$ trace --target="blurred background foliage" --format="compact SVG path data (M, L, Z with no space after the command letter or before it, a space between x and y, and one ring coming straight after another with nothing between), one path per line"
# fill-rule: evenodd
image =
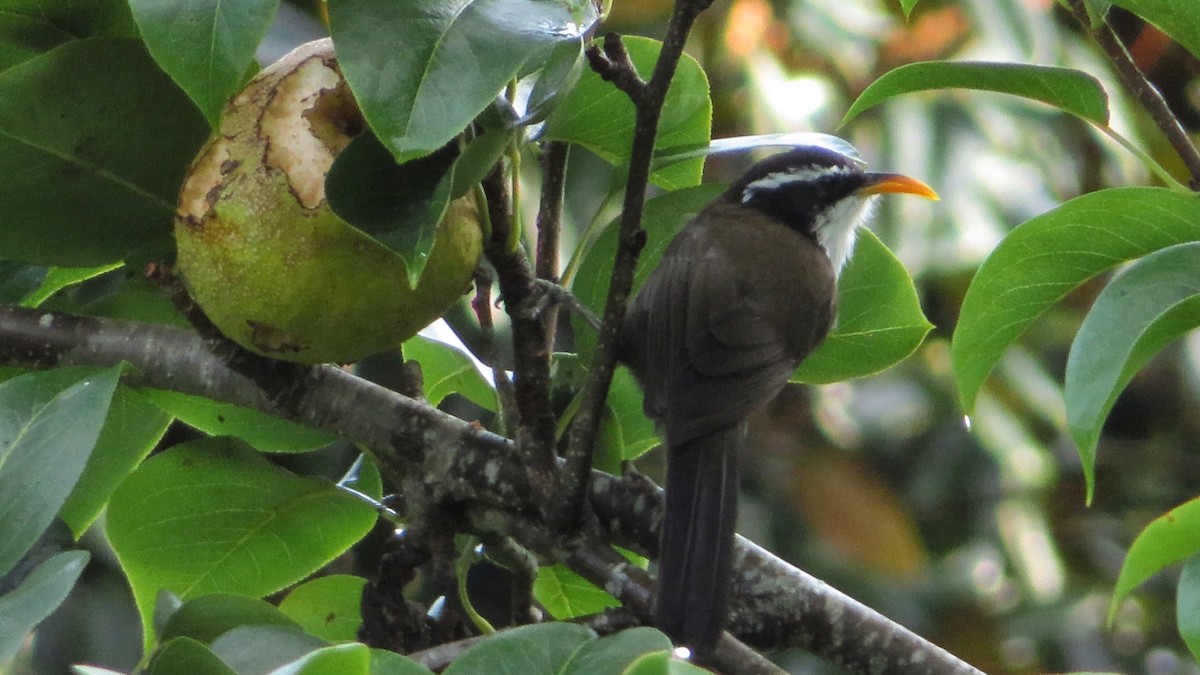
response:
M786 131L833 131L855 144L874 167L919 176L937 188L943 201L888 200L872 228L899 256L918 286L926 314L936 327L920 350L902 365L871 378L823 387L790 389L755 421L739 530L765 546L990 673L1089 671L1166 674L1200 672L1175 628L1175 569L1154 579L1120 607L1112 627L1104 626L1105 610L1125 551L1145 523L1195 495L1200 482L1196 453L1200 341L1194 337L1165 351L1133 380L1114 408L1098 452L1096 501L1087 508L1079 456L1064 427L1061 385L1068 346L1102 279L1089 283L1037 321L1001 363L983 392L968 431L950 373L949 344L960 304L974 269L1010 228L1077 195L1105 187L1145 184L1150 180L1135 158L1076 118L1026 100L980 92L946 91L900 97L836 130L849 103L880 74L905 63L932 59L1005 61L1078 68L1100 79L1111 96L1112 127L1145 145L1158 161L1173 169L1179 162L1141 108L1130 100L1088 36L1055 0L972 0L918 3L907 22L898 3L875 0L735 0L702 15L691 50L708 72L714 99L714 137ZM1152 26L1116 8L1109 20L1190 132L1200 124L1200 63ZM669 2L618 2L612 17L618 31L659 35ZM712 157L706 179L734 177L746 159ZM798 653L782 660L794 672L836 672ZM588 191L583 169L572 172L573 195Z
M705 68L713 90L713 137L792 131L836 132L854 143L873 167L919 176L940 191L941 203L894 199L884 204L873 228L913 276L934 329L919 352L898 367L867 379L822 387L789 389L754 422L739 531L990 673L1093 671L1162 674L1200 672L1175 630L1173 570L1154 579L1122 604L1111 627L1104 626L1105 611L1126 548L1146 522L1200 492L1196 442L1200 426L1200 339L1194 337L1166 350L1133 380L1114 408L1098 453L1096 500L1088 508L1078 452L1065 432L1061 387L1068 346L1102 279L1086 285L1046 315L1007 354L981 394L968 430L950 372L949 342L963 295L978 263L1013 226L1069 198L1104 187L1149 183L1141 163L1076 118L1026 100L979 92L946 91L900 97L865 114L844 129L835 128L851 101L878 76L903 63L932 59L978 59L1076 67L1100 78L1111 96L1112 127L1144 144L1168 168L1177 161L1143 111L1129 100L1088 37L1054 0L923 0L907 20L896 0L720 0L700 18L688 50ZM18 672L61 672L74 661L128 668L136 661L137 621L111 557L108 566L93 564L63 609L40 632L36 656L16 665ZM1116 8L1110 18L1140 66L1160 88L1190 132L1200 126L1200 63L1159 31ZM570 157L564 260L603 201L611 168L581 149ZM298 43L325 35L316 2L285 2L258 55L267 64ZM616 0L607 29L662 38L670 0ZM706 180L729 180L750 158L716 156L707 161ZM793 673L835 672L798 652L781 658ZM657 479L662 459L652 452L638 465ZM528 161L529 195L538 191L536 162ZM533 222L536 199L526 199L526 222ZM601 219L618 215L610 203Z

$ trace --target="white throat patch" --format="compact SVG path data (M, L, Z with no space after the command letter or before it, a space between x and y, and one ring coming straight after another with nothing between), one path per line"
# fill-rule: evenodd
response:
M830 260L836 277L839 276L854 247L858 228L866 224L878 202L879 195L860 196L850 195L834 204L825 211L819 214L814 225L814 233L819 244L823 248Z

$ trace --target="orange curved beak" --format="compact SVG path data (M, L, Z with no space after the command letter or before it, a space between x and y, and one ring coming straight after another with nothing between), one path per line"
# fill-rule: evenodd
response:
M867 183L856 191L859 195L890 194L911 194L937 201L941 199L932 187L922 181L900 174L871 172L866 174L867 178Z

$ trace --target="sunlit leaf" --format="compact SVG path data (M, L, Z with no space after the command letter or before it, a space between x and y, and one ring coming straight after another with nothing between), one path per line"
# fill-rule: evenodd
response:
M555 619L566 620L597 613L620 604L613 596L584 579L576 573L563 565L541 566L534 584L534 592L537 599Z
M838 283L839 301L837 322L822 345L802 363L791 380L813 384L834 382L874 374L892 366L912 354L932 327L923 314L912 280L900 262L871 231L860 231L853 256L842 273Z
M970 414L980 386L1005 350L1045 310L1083 282L1122 263L1172 245L1200 240L1200 199L1161 188L1128 187L1105 190L1078 197L1015 228L986 259L973 280L964 299L952 345L955 375L963 408Z
M361 609L363 589L366 583L365 578L349 575L329 575L310 580L294 588L279 605L280 611L297 622L306 632L331 641L356 640L362 622Z
M629 160L635 122L634 107L628 96L588 68L583 73L575 87L563 98L545 123L542 138L580 144L616 165ZM684 53L673 79L664 105L655 147L660 149L673 148L694 148L707 145L710 136L712 109L707 78L698 61ZM655 170L651 176L654 183L669 189L699 185L703 168L703 156ZM623 41L636 68L646 78L652 72L662 44L648 38L626 36Z
M892 97L917 91L956 88L982 90L1014 95L1050 104L1064 111L1100 125L1108 124L1107 96L1098 80L1084 72L1068 68L1011 63L929 61L905 65L887 72L864 90L849 108L839 126L843 126L862 112Z
M1164 568L1200 552L1200 499L1193 499L1159 517L1146 526L1132 544L1122 565L1113 593L1108 615L1110 623L1122 600L1139 585Z
M134 472L114 495L109 506L108 533L130 583L148 635L155 593L164 588L186 599L210 593L225 592L258 597L293 584L336 557L368 532L377 518L372 507L324 480L297 476L272 465L251 448L229 437L188 442L152 457Z

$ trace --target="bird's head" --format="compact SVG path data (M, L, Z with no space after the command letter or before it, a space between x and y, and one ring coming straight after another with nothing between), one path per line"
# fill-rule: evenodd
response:
M822 146L803 146L768 158L752 166L726 193L727 199L762 212L815 239L829 257L835 272L839 273L852 251L857 228L866 222L879 195L887 193L912 194L935 200L939 197L932 188L923 182L900 174L868 172L861 160Z

